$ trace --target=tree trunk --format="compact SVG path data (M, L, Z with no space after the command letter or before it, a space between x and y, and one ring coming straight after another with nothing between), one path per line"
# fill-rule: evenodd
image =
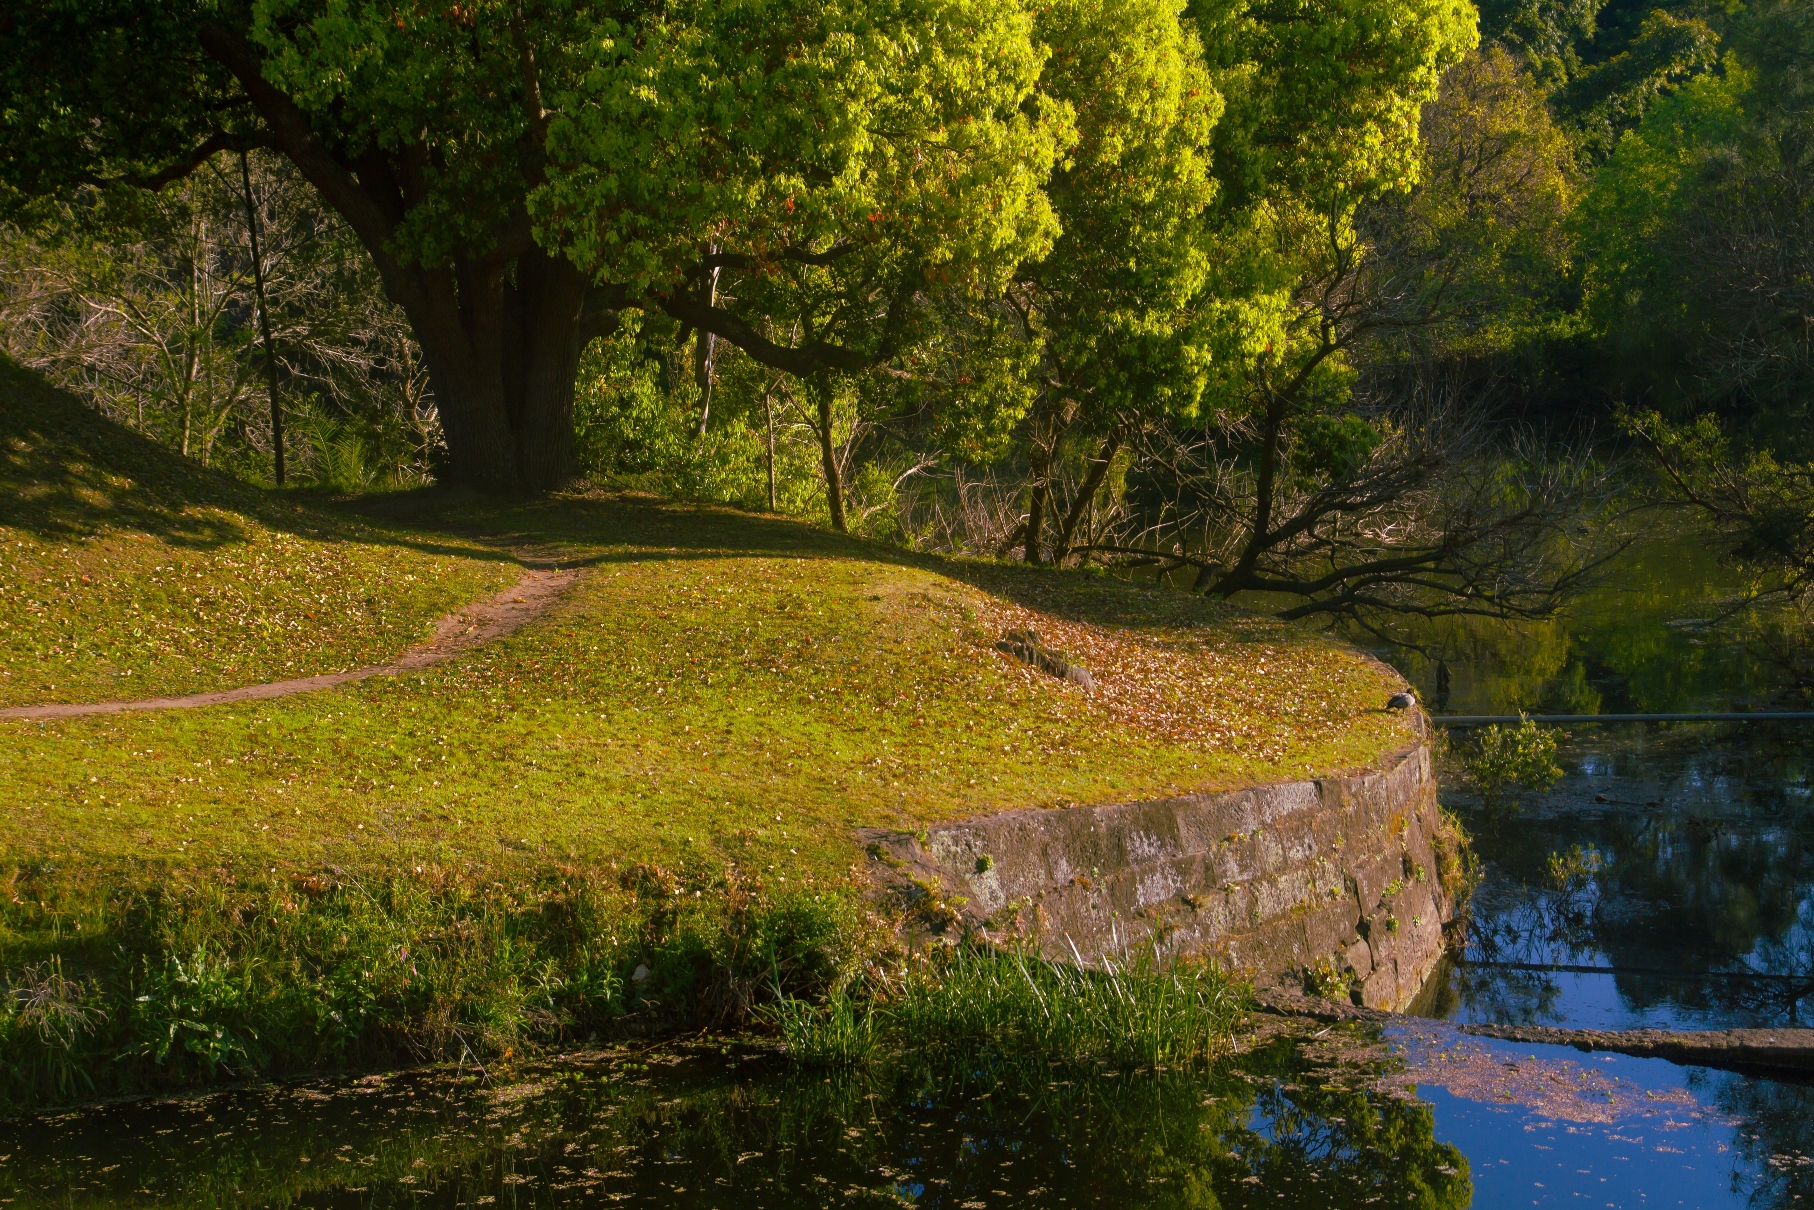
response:
M261 255L258 214L251 187L247 152L242 148L239 153L243 198L248 224L249 244L264 356L272 430L274 481L277 487L284 488L286 479L283 415L279 394L278 374L266 297L263 264Z
M701 328L697 335L694 356L694 369L696 384L700 394L700 414L696 436L703 438L707 435L716 372L717 336ZM714 267L708 274L707 306L716 306L720 268ZM715 241L708 244L708 253L714 255L719 251Z
M1272 513L1276 488L1279 446L1283 432L1289 398L1285 391L1271 390L1262 427L1252 532L1240 558L1232 569L1207 588L1209 592L1224 599L1243 590L1252 578L1259 559L1271 543Z
M833 434L833 385L823 374L810 379L810 387L815 397L818 435L820 440L823 473L826 485L831 524L839 533L848 533L848 528L843 496L841 469L838 463Z
M1036 463L1036 472L1031 481L1029 507L1024 540L1024 556L1027 563L1036 565L1042 562L1042 549L1045 499L1049 491L1045 470Z
M197 30L203 51L235 76L264 121L266 145L290 160L345 221L373 259L389 298L404 310L421 349L448 446L442 481L497 491L558 488L577 472L571 411L578 360L589 338L609 329L610 313L587 317L588 280L563 259L549 256L535 244L526 212L512 212L468 254L431 266L405 260L395 252L394 236L413 208L422 202L427 153L419 144L331 152L295 101L264 77L261 52L242 34L206 23Z
M1121 433L1118 426L1105 439L1103 447L1063 522L1053 554L1053 562L1060 565L1068 556L1079 524L1105 479L1121 441Z
M1027 563L1036 565L1043 562L1043 541L1045 517L1051 503L1051 474L1065 422L1047 404L1035 412L1029 452L1029 504L1023 557Z
M579 474L572 418L578 362L592 331L583 316L588 284L570 264L533 248L515 259L515 284L505 278L504 265L479 263L415 273L421 289L396 292L420 343L448 448L442 480L492 491L549 490L563 486Z
M502 274L489 292L468 273L462 290L454 283L455 274L445 270L426 270L415 273L419 290L389 291L408 316L433 388L448 455L438 477L442 482L505 492L519 489L515 438L510 428L502 374L504 327L501 314Z
M520 404L513 415L518 473L523 486L536 490L558 489L579 474L574 431L573 406L578 366L586 341L581 332L581 317L587 291L586 279L565 259L551 258L537 247L518 259L516 288L512 291L520 332L512 342L520 351L518 364L505 363L506 382L520 382Z
M775 512L777 507L775 456L775 436L773 410L772 390L765 390L763 397L765 416L767 443L766 450L766 463L768 498L768 506L771 513Z

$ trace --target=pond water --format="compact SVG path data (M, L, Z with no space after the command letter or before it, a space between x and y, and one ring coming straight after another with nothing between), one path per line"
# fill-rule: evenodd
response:
M1716 1028L1814 1023L1814 799L1814 765L1808 757L1808 724L1633 724L1581 729L1563 744L1561 762L1568 773L1552 792L1530 799L1514 817L1494 818L1464 810L1484 859L1484 878L1473 898L1465 946L1426 989L1420 1010L1458 1020L1616 1028Z
M1444 796L1473 831L1485 875L1472 900L1465 945L1426 987L1419 1010L1453 1020L1617 1028L1714 1028L1808 1023L1814 992L1814 769L1807 756L1814 724L1784 723L1579 725L1561 736L1562 781L1508 813L1488 815L1471 802L1454 760L1442 772ZM1742 711L1807 705L1790 696L1770 660L1704 623L1733 584L1701 543L1688 534L1636 548L1620 566L1615 581L1592 595L1568 618L1529 627L1455 622L1415 636L1426 651L1392 656L1441 714ZM1435 669L1438 658L1450 668L1450 693L1438 698ZM1465 751L1467 730L1452 736Z
M1342 1029L1272 1037L1205 1072L1121 1071L1036 1064L931 1072L904 1062L865 1072L810 1070L762 1049L669 1047L582 1053L487 1081L472 1073L425 1072L264 1089L53 1115L9 1127L0 1164L0 1204L23 1208L140 1206L467 1207L641 1206L770 1208L904 1205L975 1210L991 1207L1434 1207L1554 1205L1791 1207L1814 1190L1805 1123L1814 1104L1808 1089L1634 1060L1468 1040L1437 1024L1384 1037Z
M1774 708L1808 709L1803 698L1790 697L1768 654L1733 639L1730 631L1708 625L1742 582L1715 557L1715 545L1692 532L1644 543L1626 552L1601 585L1580 599L1566 616L1540 623L1506 624L1484 619L1455 618L1419 623L1398 635L1417 649L1379 649L1378 653L1406 674L1435 714L1566 714L1737 711ZM1438 661L1450 670L1449 694L1438 694ZM1372 637L1357 633L1354 641L1371 646Z
M1580 726L1563 743L1564 780L1513 816L1491 818L1445 791L1473 830L1484 873L1460 951L1424 989L1417 1021L1391 1027L1304 1028L1266 1019L1245 1052L1201 1071L1140 1071L977 1060L933 1069L911 1056L858 1072L808 1069L757 1044L598 1050L503 1073L433 1071L224 1092L180 1101L114 1106L0 1124L0 1207L438 1207L645 1206L780 1208L902 1205L970 1210L998 1207L1814 1206L1814 1089L1790 1082L1461 1036L1453 1022L1489 1021L1610 1027L1775 1025L1814 1019L1814 790L1803 725ZM1767 665L1698 626L1720 574L1682 543L1634 554L1621 590L1596 597L1573 619L1515 630L1470 624L1426 635L1432 656L1395 656L1414 681L1432 688L1437 654L1453 673L1448 713L1755 709L1781 693Z

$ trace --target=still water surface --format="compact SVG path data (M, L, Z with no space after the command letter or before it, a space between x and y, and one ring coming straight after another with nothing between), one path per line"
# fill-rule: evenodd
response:
M945 1208L1072 1206L1133 1207L1793 1206L1814 1189L1800 1124L1814 1107L1807 1090L1636 1060L1482 1043L1437 1026L1401 1032L1389 1048L1343 1031L1273 1039L1205 1073L1043 1067L930 1073L905 1065L874 1073L807 1072L769 1053L672 1048L591 1053L491 1081L434 1072L229 1093L168 1104L122 1106L49 1117L12 1127L0 1173L0 1199L17 1208L147 1206L469 1207L644 1206L769 1208L908 1205Z
M780 1208L902 1205L973 1210L996 1207L1814 1206L1814 1088L1644 1060L1464 1038L1445 1021L1502 1021L1610 1027L1776 1025L1814 1018L1814 790L1803 728L1690 726L1581 727L1564 743L1565 780L1512 818L1489 819L1449 794L1474 831L1486 871L1459 959L1441 969L1421 1001L1425 1024L1274 1033L1208 1071L1131 1071L1027 1065L932 1071L908 1059L862 1073L807 1070L759 1047L601 1050L486 1080L473 1073L410 1073L83 1111L0 1125L0 1207L222 1206L431 1207L651 1206ZM1574 619L1516 632L1476 626L1426 636L1453 673L1449 712L1754 709L1779 692L1767 667L1697 627L1720 574L1679 544L1636 554L1620 591L1602 594ZM1433 689L1434 658L1398 657L1412 680ZM1530 969L1561 964L1608 973Z

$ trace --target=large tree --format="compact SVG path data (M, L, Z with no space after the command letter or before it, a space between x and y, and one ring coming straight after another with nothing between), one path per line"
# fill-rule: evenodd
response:
M655 309L740 345L758 361L813 379L866 369L897 355L913 337L933 292L995 290L1014 263L1047 247L1055 226L1041 187L1069 131L1068 109L1034 95L1043 54L1023 7L986 0L751 0L745 3L593 3L586 0L486 0L432 7L359 0L68 0L9 8L0 22L10 52L0 70L0 178L14 202L85 186L161 188L224 150L261 145L289 159L353 230L414 330L435 388L448 448L447 479L492 488L557 486L575 472L571 399L580 352L630 304ZM720 289L725 270L739 275L738 290Z
M1028 470L1026 519L1008 544L1021 546L1028 562L1065 559L1087 505L1097 493L1135 416L1193 412L1206 375L1190 329L1191 303L1208 276L1201 222L1214 196L1211 133L1225 105L1194 28L1172 0L1073 0L1052 4L1040 14L1040 34L1055 48L1042 87L1075 107L1078 138L1049 187L1063 230L1052 256L1024 265L1002 303L1022 338L1039 353L1032 376L1033 400L1023 432ZM1055 464L1067 439L1093 446L1082 483L1061 515L1057 509Z

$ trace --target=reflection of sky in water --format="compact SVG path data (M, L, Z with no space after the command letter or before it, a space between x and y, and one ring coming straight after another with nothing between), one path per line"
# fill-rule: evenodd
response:
M1475 1207L1575 1206L1726 1207L1796 1204L1802 1186L1793 1179L1805 1170L1794 1114L1770 1114L1779 1121L1761 1128L1751 1122L1743 1093L1756 1086L1784 1088L1799 1105L1807 1090L1649 1059L1595 1053L1589 1057L1567 1048L1468 1039L1496 1060L1549 1068L1534 1079L1568 1082L1555 1068L1586 1068L1629 1089L1624 1111L1597 1121L1590 1102L1585 1113L1507 1102L1495 1091L1457 1081L1454 1091L1443 1084L1441 1071L1419 1070L1418 1095L1434 1108L1436 1137L1469 1156ZM1645 1110L1650 1096L1658 1097L1656 1109Z
M1522 1207L1532 1205L1698 1207L1745 1206L1751 1204L1743 1174L1735 1169L1729 1130L1689 1123L1630 1125L1547 1121L1522 1110L1466 1101L1438 1088L1420 1088L1419 1093L1436 1108L1438 1136L1470 1156L1475 1208Z

